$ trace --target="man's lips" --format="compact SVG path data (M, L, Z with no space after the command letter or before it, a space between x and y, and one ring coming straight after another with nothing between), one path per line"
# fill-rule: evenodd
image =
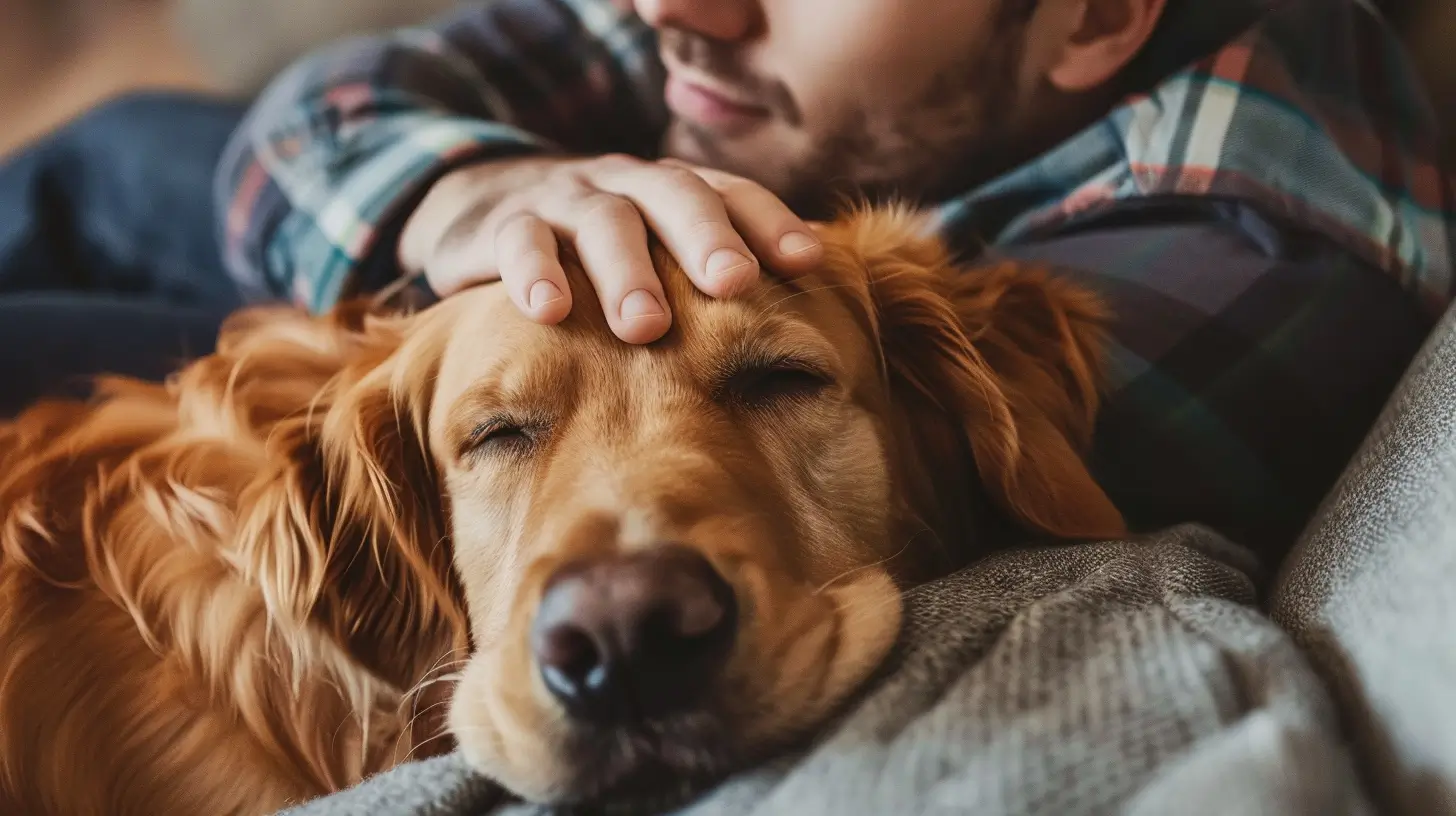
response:
M728 94L680 73L674 72L669 75L666 86L666 102L675 114L704 128L729 134L743 131L767 119L771 113L767 107Z

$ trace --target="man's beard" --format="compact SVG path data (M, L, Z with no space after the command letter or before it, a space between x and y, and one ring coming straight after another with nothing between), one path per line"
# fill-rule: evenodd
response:
M685 139L705 164L764 183L805 219L826 219L847 203L895 200L927 204L959 194L1007 169L1017 156L1011 137L1019 100L1017 79L1022 53L1024 26L998 28L976 55L938 73L926 89L911 99L879 108L867 106L829 132L810 135L813 149L778 167L783 157L767 155L733 155L718 144L713 134L682 120L674 122L668 145L680 147ZM741 82L745 75L734 67L724 47L687 32L663 30L663 43L681 61L749 87L773 89L772 84ZM785 89L777 98L768 94L776 113L790 98Z

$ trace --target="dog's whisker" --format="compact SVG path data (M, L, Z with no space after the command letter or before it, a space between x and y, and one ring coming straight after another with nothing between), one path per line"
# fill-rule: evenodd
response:
M795 289L788 294L759 308L754 317L758 324L772 316L772 312L780 306L792 299L817 293L853 287L849 284L843 283L826 283L804 289Z
M887 564L907 552L914 541L927 531L923 530L911 536L899 550L892 554L876 561L851 568L825 582L814 591L814 595L821 594L834 584L848 577L863 571Z
M420 680L406 694L410 693L419 688L422 683L429 680L438 673L452 671L457 668L466 665L470 659L468 656L450 660L443 660L437 663L422 675Z
M432 547L428 555L428 562L433 562L435 557L439 550L450 538L449 534L445 533L438 538Z
M431 668L424 672L423 677L427 678L436 671L440 670L440 665L448 663L461 663L469 658L465 658L455 661L448 660L455 654L468 651L467 647L461 647L455 647L442 652L432 665Z
M399 707L401 711L411 706L416 698L428 688L438 683L458 680L461 675L459 672L452 672L454 668L468 664L469 657L453 660L448 659L453 655L467 650L463 647L458 647L446 651L440 655L430 669L426 671L420 680L400 696ZM408 734L409 726L400 732L396 740L396 748L399 740ZM431 677L440 672L450 672L439 677ZM411 718L410 725L414 724Z
M411 704L425 690L440 683L455 681L460 679L463 673L452 669L468 664L468 660L453 661L445 666L431 671L445 671L449 673L433 678L426 676L400 696L400 707L403 708Z
M416 710L399 732L395 741L396 751L401 740L409 736L414 723L428 712L442 705L447 705L452 701L448 698L435 702L422 709ZM461 673L453 673L430 681L418 684L401 699L401 709L405 708L422 691L429 686L437 683L459 681ZM418 743L410 748L410 754L418 748Z
M448 700L435 703L420 710L405 724L400 733L401 737L405 736L410 734L415 723L431 711L445 705L449 704ZM404 761L409 761L417 750L424 744L430 740L428 739L415 742L406 753ZM438 733L429 739L439 737Z
M862 597L853 597L839 604L839 613L844 614L853 614L858 616L871 614L880 610L903 606L904 598L902 594L897 592L885 596L877 595L868 598Z
M418 684L410 691L409 696L416 696L421 692L430 687L443 682L451 682L459 680L462 676L462 672L453 672L443 676L425 681Z
M406 752L402 762L407 762L411 760L417 751L425 745L440 738L451 734L451 728L447 725L443 725L427 736L420 740Z

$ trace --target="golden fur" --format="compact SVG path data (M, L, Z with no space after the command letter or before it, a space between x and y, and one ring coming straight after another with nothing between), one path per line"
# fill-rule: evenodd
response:
M1081 463L1096 413L1102 314L1093 297L1036 269L1013 265L958 270L904 211L853 214L823 228L828 257L820 274L795 281L767 281L739 298L715 302L698 294L660 251L675 327L664 340L641 348L616 341L584 297L564 325L542 328L521 318L497 286L478 287L415 315L371 315L356 305L319 319L282 308L243 311L227 325L215 353L188 366L166 386L109 380L92 403L42 403L0 431L0 812L35 814L258 814L343 788L405 759L459 747L475 766L531 800L568 801L647 784L658 774L713 776L821 723L882 661L899 631L900 589L964 563L999 514L1024 528L1072 538L1118 535L1123 520ZM541 688L524 637L545 579L556 566L592 553L648 547L669 540L699 549L733 585L745 612L733 653L704 710L646 738L581 734ZM501 443L480 443L480 429L505 417L519 430ZM581 268L570 262L573 287L586 292Z

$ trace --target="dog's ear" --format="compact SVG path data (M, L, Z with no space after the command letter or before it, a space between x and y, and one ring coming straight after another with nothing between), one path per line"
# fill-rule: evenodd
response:
M1041 270L1018 264L957 268L937 240L926 237L922 225L905 212L888 210L863 212L828 230L826 246L840 261L855 264L867 275L870 307L892 392L914 395L914 401L930 406L944 428L969 450L982 484L993 501L1018 522L1032 529L1065 538L1111 538L1125 533L1123 517L1091 474L1086 463L1098 407L1104 315L1095 297ZM935 436L936 430L920 430L923 439Z
M427 442L426 423L442 345L411 332L409 318L367 319L348 327L342 317L333 321L326 352L297 344L272 348L263 358L284 369L319 365L319 354L336 354L335 370L303 409L280 419L271 428L266 459L270 466L243 498L241 517L245 565L263 590L272 614L279 620L321 625L365 665L397 685L411 685L428 667L418 665L457 645L463 629L458 587L451 572L446 500Z
M1106 315L1096 297L1040 268L1013 263L1002 264L953 270L950 302L965 340L950 336L931 366L961 373L946 400L948 404L979 409L983 421L968 424L966 432L982 477L1002 504L1024 522L1058 536L1082 538L1111 538L1126 534L1124 519L1087 467L1100 399Z

